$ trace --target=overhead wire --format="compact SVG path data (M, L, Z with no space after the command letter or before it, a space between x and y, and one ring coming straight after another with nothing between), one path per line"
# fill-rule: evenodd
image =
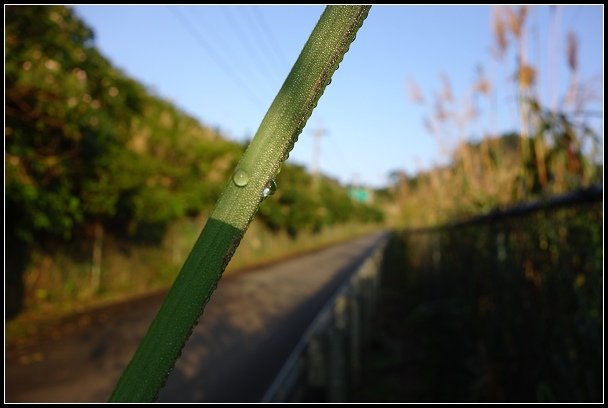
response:
M276 62L281 66L287 66L287 60L281 50L276 39L265 20L262 14L257 7L251 6L249 9L254 17L265 41L264 41L271 51L274 56Z
M238 20L232 7L222 7L221 9L225 17L228 22L229 26L233 28L235 33L243 47L254 62L256 67L259 67L258 71L273 88L278 84L274 83L280 78L276 70L273 69L274 66L264 54L264 52L260 49L259 42L255 41L252 36L247 34Z
M225 61L219 52L202 36L200 34L177 7L168 6L169 9L176 17L189 34L201 48L207 52L207 53L215 63L234 83L238 87L244 92L242 93L249 98L251 102L259 107L263 107L261 100L251 89L247 84Z

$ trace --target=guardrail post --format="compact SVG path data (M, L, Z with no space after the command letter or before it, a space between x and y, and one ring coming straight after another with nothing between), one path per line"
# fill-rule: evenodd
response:
M327 354L324 349L322 339L320 334L314 334L309 341L306 353L307 363L307 373L308 399L312 401L319 401L323 400L325 391L328 383Z
M351 383L355 385L359 383L361 368L361 306L362 299L359 292L360 288L359 280L355 277L352 281L349 292L350 320L350 361Z
M506 234L503 232L498 232L496 235L496 258L498 263L501 264L507 259L506 240Z
M332 323L329 331L330 335L329 339L330 343L330 355L329 362L330 368L329 375L329 402L338 402L345 401L347 394L347 383L346 346L345 335L347 324L347 300L345 295L341 294L336 299L333 309Z
M435 274L440 271L441 263L441 232L435 232L432 236L432 262Z

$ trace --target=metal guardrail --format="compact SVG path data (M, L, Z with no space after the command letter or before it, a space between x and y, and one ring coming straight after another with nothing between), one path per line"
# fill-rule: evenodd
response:
M371 254L363 262L356 271L336 292L309 326L260 402L318 402L323 401L332 402L345 401L350 387L358 382L361 371L362 348L369 337L371 320L380 287L380 270L384 249L388 240L384 238L376 245Z

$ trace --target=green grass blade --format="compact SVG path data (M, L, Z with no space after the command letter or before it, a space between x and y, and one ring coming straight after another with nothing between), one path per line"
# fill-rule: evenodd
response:
M257 210L262 199L262 192L267 183L275 177L306 123L324 90L345 54L368 13L370 6L328 6L310 36L299 57L264 118L253 140L240 160L238 167L212 212L207 223L137 351L121 377L110 399L111 402L145 402L154 400L165 381L217 283Z

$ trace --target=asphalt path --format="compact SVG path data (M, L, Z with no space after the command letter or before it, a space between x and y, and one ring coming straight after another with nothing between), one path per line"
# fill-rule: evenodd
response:
M308 325L335 291L384 237L384 233L377 233L345 243L243 273L224 276L159 396L159 402L256 402L260 400ZM7 348L5 363L5 397L7 402L102 402L107 400L116 382L161 304L163 295L158 294L126 302L78 316L69 330L49 331L45 337L25 347Z

